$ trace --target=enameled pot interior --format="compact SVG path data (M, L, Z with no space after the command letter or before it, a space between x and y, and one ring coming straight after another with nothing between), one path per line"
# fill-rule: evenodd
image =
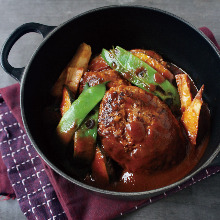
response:
M166 13L153 9L138 7L111 7L93 11L77 17L58 27L40 46L26 69L22 84L21 102L23 115L26 127L32 140L43 157L47 159L54 169L64 171L57 161L57 157L49 141L51 137L45 137L45 130L42 120L42 112L46 104L45 101L52 86L75 52L78 46L83 42L91 45L93 55L100 53L102 48L110 49L113 46L119 45L126 49L139 48L152 49L160 53L165 59L174 63L186 71L194 81L198 88L205 83L204 101L207 102L211 111L211 131L210 142L203 158L195 169L196 169L206 162L217 148L220 141L220 115L218 114L220 104L219 100L220 92L220 59L215 49L211 45L201 34L188 24L178 18Z

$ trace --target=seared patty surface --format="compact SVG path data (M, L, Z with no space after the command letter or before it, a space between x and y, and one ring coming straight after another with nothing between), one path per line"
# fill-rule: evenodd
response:
M101 138L103 149L109 157L116 161L124 168L132 172L137 172L163 170L179 163L186 156L186 141L178 122L168 107L157 97L135 86L123 86L114 87L110 88L106 93L100 105L99 118L99 123L98 132Z

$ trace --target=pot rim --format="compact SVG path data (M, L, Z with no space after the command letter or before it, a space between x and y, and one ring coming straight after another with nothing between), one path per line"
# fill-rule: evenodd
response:
M32 55L25 69L20 83L21 87L20 90L20 94L21 114L24 125L26 132L32 143L35 149L42 159L56 172L66 179L75 184L88 190L99 193L103 195L108 195L118 197L127 198L132 197L136 197L140 198L141 197L146 196L150 197L152 195L159 194L180 185L190 179L199 172L210 164L218 154L220 151L220 142L216 149L212 154L207 161L194 171L175 183L159 188L152 190L137 192L121 192L106 190L91 186L81 182L66 174L55 165L50 162L39 148L36 143L30 132L26 119L24 111L23 106L24 83L28 72L32 62L35 56L41 48L53 34L67 24L74 20L84 16L84 15L91 14L97 11L102 11L111 9L128 8L144 9L158 12L167 15L184 23L202 36L209 44L213 48L220 58L220 53L217 48L209 38L205 34L190 23L182 18L176 15L158 8L144 6L138 5L112 5L108 6L100 7L86 11L75 16L63 23L59 25L55 28L46 36L38 47Z

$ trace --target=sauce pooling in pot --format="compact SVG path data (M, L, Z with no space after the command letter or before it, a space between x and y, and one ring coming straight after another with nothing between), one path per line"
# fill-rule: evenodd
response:
M179 142L179 150L184 156L183 160L179 159L181 162L164 170L161 170L149 172L149 170L144 171L140 172L134 172L124 169L120 176L119 181L112 182L111 184L105 185L105 187L94 180L91 176L87 176L87 177L84 181L88 184L96 187L103 188L109 190L121 192L135 192L151 190L163 187L171 184L176 182L180 180L190 173L200 160L205 152L209 139L210 115L209 110L206 104L203 104L200 115L199 124L199 130L196 147L192 145L188 142L187 144L186 155L184 155L184 150L181 149L185 147ZM126 127L126 131L132 135L139 143L143 138L144 134L143 124L139 122L137 123L132 122L132 125ZM185 72L173 64L169 64L169 68L171 72L175 75L176 74L185 73ZM191 87L192 95L195 96L197 89L191 79ZM113 141L113 146L116 147L116 145ZM160 160L161 159L157 154L157 158ZM107 141L112 143L111 139ZM138 161L135 162L138 163Z

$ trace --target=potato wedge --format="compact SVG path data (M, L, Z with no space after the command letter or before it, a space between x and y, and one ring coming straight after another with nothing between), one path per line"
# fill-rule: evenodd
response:
M76 94L79 86L80 80L84 72L84 70L81 66L81 68L74 67L71 67L67 68L67 74L65 82L65 85L67 85L71 91L75 94Z
M68 87L69 86L64 86L63 89L63 94L62 101L60 106L60 110L62 117L70 107L73 101L74 101L74 97L73 94Z
M179 74L175 76L177 84L178 90L180 96L181 106L181 112L183 113L190 105L192 101L192 96L190 90L190 81L187 75L188 74Z
M89 61L91 57L92 52L91 51L91 47L85 43L82 43L79 47L76 53L73 58L70 62L67 67L75 67L80 68L81 66L84 70L85 71L87 70Z
M73 57L67 66L62 72L58 79L54 85L51 91L51 95L55 96L56 97L62 97L62 93L64 82L65 84L67 74L67 70L69 67L78 68L83 68L84 72L85 71L87 70L89 61L91 57L92 52L91 51L91 47L88 45L84 43L82 43L77 50L76 54Z
M184 111L182 115L181 120L187 132L191 144L196 145L196 141L198 130L199 118L200 112L203 102L202 98L202 94L204 89L204 85L203 85L197 94L188 108Z

